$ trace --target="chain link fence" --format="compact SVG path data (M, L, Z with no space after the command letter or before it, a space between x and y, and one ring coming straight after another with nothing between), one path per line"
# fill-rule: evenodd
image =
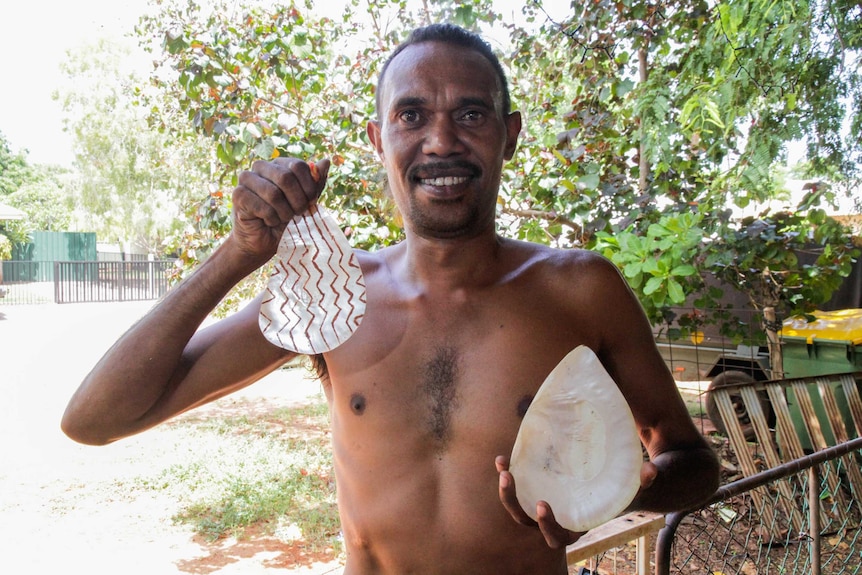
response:
M862 573L862 547L860 494L854 493L847 478L848 466L862 464L862 439L858 438L726 485L718 490L708 505L694 511L669 514L666 527L659 534L656 551L656 574L661 575L697 573L708 575L819 574L841 575ZM760 497L751 497L756 491Z

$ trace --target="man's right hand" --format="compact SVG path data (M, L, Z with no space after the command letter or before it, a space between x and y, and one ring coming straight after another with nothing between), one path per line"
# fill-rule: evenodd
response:
M279 158L272 161L255 161L250 171L243 171L239 176L238 186L233 190L233 225L232 236L238 248L255 259L262 265L274 255L286 225L297 215L303 214L316 203L326 184L330 163L328 158L315 163L318 174L318 180L307 162L294 158Z

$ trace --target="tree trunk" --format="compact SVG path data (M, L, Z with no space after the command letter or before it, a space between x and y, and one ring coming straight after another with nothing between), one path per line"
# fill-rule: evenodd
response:
M781 328L777 321L775 310L773 307L765 307L763 311L765 332L766 332L770 360L771 372L771 379L784 379L783 364L783 358L778 331Z
M648 184L648 174L650 169L646 147L644 142L645 138L645 132L643 119L641 117L640 122L639 166L639 191L642 195L646 193ZM643 85L648 79L648 67L647 54L649 38L645 38L645 45L638 49L639 69L639 75L640 81Z

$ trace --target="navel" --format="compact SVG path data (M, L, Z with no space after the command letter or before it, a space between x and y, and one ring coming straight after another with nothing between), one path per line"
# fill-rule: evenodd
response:
M366 406L366 399L364 395L360 393L354 393L350 398L350 407L352 412L357 415L361 415L364 413Z

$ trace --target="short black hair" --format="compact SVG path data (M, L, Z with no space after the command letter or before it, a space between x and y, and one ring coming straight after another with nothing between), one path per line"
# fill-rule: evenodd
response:
M485 57L492 65L498 77L503 93L503 114L508 115L511 111L511 101L507 77L499 60L488 43L478 35L454 24L446 23L438 23L414 29L405 41L398 45L386 61L379 75L376 98L376 107L379 113L381 104L380 97L386 73L393 59L409 46L427 42L438 42L473 50Z

